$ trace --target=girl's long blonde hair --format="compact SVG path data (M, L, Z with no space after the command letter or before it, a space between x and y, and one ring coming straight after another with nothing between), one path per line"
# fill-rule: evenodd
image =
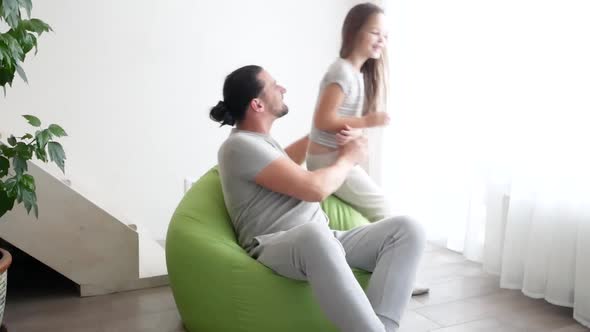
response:
M386 107L387 82L387 77L388 73L386 48L383 48L380 59L375 59L371 58L366 61L361 68L364 77L365 93L365 97L366 101L363 113L373 112ZM354 49L360 31L372 15L384 13L383 9L376 5L371 3L363 3L357 5L350 9L344 21L342 28L342 44L340 50L340 58L348 58Z

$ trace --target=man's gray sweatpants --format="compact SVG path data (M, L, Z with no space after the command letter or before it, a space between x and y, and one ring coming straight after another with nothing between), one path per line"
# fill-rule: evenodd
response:
M295 279L308 281L319 304L329 319L342 331L361 332L386 331L382 321L388 321L398 327L405 308L410 298L418 265L425 246L425 234L423 228L409 217L391 217L347 231L331 231L326 223L308 223L277 234L273 236L265 236L263 243L253 248L250 253L253 257L280 275ZM357 268L372 272L368 287L365 293L355 278L350 267Z

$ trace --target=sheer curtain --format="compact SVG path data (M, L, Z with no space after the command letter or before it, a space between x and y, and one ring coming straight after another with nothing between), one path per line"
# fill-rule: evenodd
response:
M544 1L506 0L487 1L455 0L383 1L390 24L389 54L390 76L389 110L393 123L382 131L379 159L373 160L371 169L396 204L397 212L413 214L424 223L432 240L462 253L469 259L482 262L485 270L500 275L502 287L522 290L528 296L545 299L554 304L574 307L575 319L590 327L590 18L590 2L583 0Z

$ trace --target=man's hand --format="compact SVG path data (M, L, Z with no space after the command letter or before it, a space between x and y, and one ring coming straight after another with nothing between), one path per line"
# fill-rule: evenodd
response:
M358 138L363 135L363 130L359 128L353 128L348 125L345 125L345 128L340 131L340 132L336 134L337 144L341 146L345 145L353 140L357 139Z
M321 202L340 187L346 178L350 170L357 164L365 160L368 154L367 145L367 139L362 136L345 145L340 148L338 159L333 165L318 169L314 171L309 171L297 164L291 159L287 157L280 157L273 161L256 175L255 182L259 185L269 190L287 195L304 201L315 202Z

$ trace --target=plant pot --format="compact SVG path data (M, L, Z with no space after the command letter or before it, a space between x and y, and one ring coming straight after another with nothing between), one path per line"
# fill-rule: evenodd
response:
M7 271L12 261L12 257L9 252L5 250L0 248L0 325L2 324L4 311L5 302L7 286ZM4 331L4 326L0 327L0 331Z

